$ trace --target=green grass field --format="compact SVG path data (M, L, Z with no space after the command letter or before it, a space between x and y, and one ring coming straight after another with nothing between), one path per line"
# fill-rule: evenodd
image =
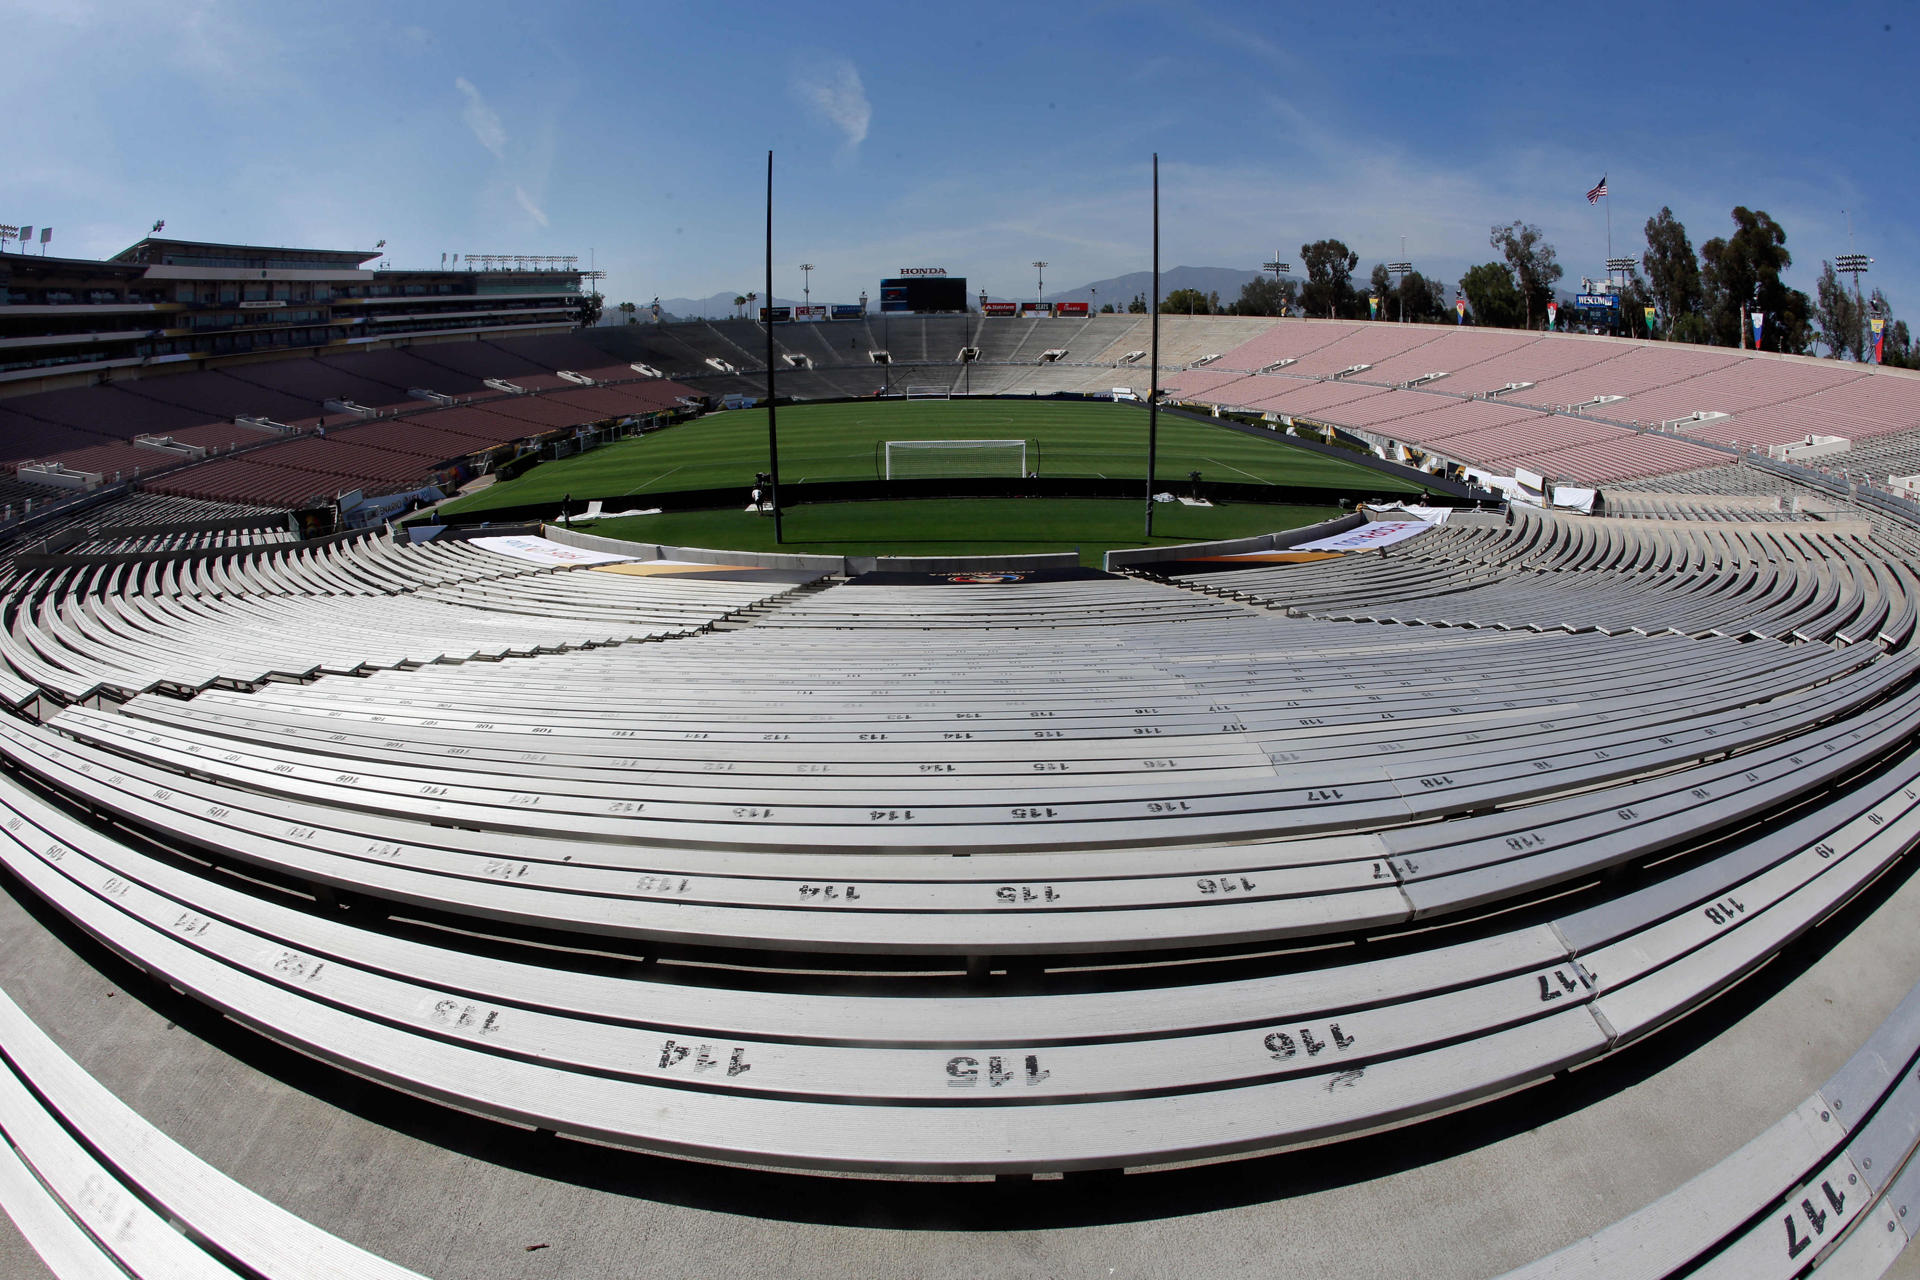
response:
M1147 413L1137 406L1090 402L971 400L886 401L786 406L778 410L782 483L879 479L876 446L888 439L1024 439L1031 441L1028 466L1044 477L1144 477ZM520 477L447 504L448 515L559 501L568 495L584 501L659 492L739 486L743 500L757 471L768 470L766 411L742 410L714 414L569 459L539 465ZM1382 495L1416 492L1416 487L1368 469L1219 426L1162 416L1156 471L1170 489L1198 469L1207 481L1318 486Z
M784 541L775 544L772 518L742 510L677 512L576 522L574 528L604 536L678 546L826 554L936 556L970 554L996 555L1079 550L1084 565L1100 568L1102 554L1110 548L1181 543L1247 536L1313 523L1340 514L1338 508L1258 504L1200 508L1173 503L1155 505L1155 537L1145 539L1142 501L1063 499L934 499L917 501L804 504L783 512Z

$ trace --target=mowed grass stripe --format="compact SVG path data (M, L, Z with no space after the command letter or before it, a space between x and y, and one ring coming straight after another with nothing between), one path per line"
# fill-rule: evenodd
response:
M781 475L817 482L878 479L880 445L888 439L1025 439L1031 441L1028 466L1044 477L1144 477L1147 415L1142 407L1092 402L926 400L784 406L778 412ZM768 470L766 411L742 410L717 413L572 458L537 466L524 475L447 505L449 513L592 499L666 491L734 487L750 489L755 472ZM1156 473L1170 487L1197 469L1209 480L1323 487L1372 494L1415 493L1415 487L1369 469L1288 446L1280 436L1267 440L1219 426L1162 416Z

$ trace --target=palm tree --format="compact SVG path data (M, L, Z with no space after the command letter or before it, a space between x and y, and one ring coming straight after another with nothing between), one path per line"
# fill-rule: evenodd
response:
M733 301L736 308L736 318L740 318L743 309L750 300L751 295L736 295Z
M630 324L635 323L636 304L630 301L624 301L616 308L626 316L626 323Z
M758 296L756 292L749 291L745 296L746 301L750 309L757 300Z

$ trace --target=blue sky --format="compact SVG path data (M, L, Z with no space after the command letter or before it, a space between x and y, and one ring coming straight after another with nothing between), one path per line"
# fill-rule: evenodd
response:
M55 226L54 250L84 257L116 252L165 217L169 235L368 248L383 236L395 265L437 265L443 252L575 253L606 270L609 302L759 289L765 151L776 151L776 292L797 297L806 260L816 301L851 300L900 266L943 266L1000 296L1031 294L1034 259L1046 259L1049 292L1148 266L1148 156L1162 154L1163 265L1253 266L1324 235L1342 238L1370 264L1406 254L1450 287L1467 265L1489 259L1488 226L1521 218L1544 227L1573 283L1602 271L1607 223L1583 194L1604 172L1611 179L1614 252L1639 253L1646 217L1670 204L1696 242L1727 232L1734 204L1767 209L1786 227L1800 288L1848 242L1844 209L1898 315L1920 318L1920 242L1914 219L1920 4L1899 0L1871 7L1766 4L1623 6L1046 4L560 3L166 0L0 0L11 69L0 95L7 130L1 220Z

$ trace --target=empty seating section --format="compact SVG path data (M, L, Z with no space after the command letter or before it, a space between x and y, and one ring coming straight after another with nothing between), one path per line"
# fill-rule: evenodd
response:
M562 335L497 343L469 341L404 350L364 351L269 362L20 396L0 403L0 468L31 461L56 462L110 484L136 480L158 492L199 498L294 506L356 488L371 493L403 491L426 484L437 467L465 456L534 435L626 416L678 409L693 390L679 383L648 378L581 340ZM6 490L41 503L72 492L22 481ZM506 377L544 395L509 395L485 386L486 379ZM139 446L133 438L159 436L206 454ZM325 406L327 401L349 402L382 415L372 421ZM272 426L248 425L241 418L264 420L311 438L288 439ZM556 375L563 367L600 383L590 388ZM457 407L438 405L415 391L460 399ZM377 450L323 447L336 440ZM324 422L325 443L312 434Z
M970 1175L1141 1166L1320 1142L1488 1099L1631 1044L1737 982L1920 844L1920 660L1910 651L1920 580L1853 526L1584 520L1520 512L1512 522L1467 513L1380 556L971 586L898 575L848 579L641 561L637 572L543 568L462 542L400 546L374 535L15 571L0 638L12 700L34 715L0 718L0 861L46 902L165 980L320 1059L472 1111L644 1150L803 1168ZM470 939L527 931L596 951L725 961L727 977L686 982L673 966L612 971ZM778 978L787 955L823 973L911 962L932 975L867 986ZM1387 952L1288 951L1287 943L1399 936ZM64 793L117 827L56 807L27 783ZM1114 973L1104 984L1052 980L1091 965ZM1228 980L1186 961L1237 954ZM388 911L448 924L428 931L390 926Z
M1181 341L1221 360L1164 375L1181 396L1327 421L1434 451L1606 486L1620 518L1464 512L1379 554L1150 562L1126 573L1029 573L994 582L686 561L643 547L630 565L551 568L459 540L403 544L373 533L305 543L261 512L151 493L96 509L0 567L0 858L17 890L166 984L317 1064L507 1125L653 1153L785 1169L970 1177L1142 1168L1337 1143L1538 1088L1547 1109L1584 1105L1553 1080L1612 1060L1631 1089L1660 1090L1661 1069L1613 1056L1677 1023L1708 1039L1723 1025L1719 1001L1813 933L1876 924L1920 840L1920 536L1894 508L1861 508L1677 434L1633 430L1632 417L1717 395L1735 423L1792 408L1903 424L1907 381L1854 369L1635 343L1463 330L1210 317ZM1834 1073L1795 1083L1793 1111L1729 1115L1743 1148L1561 1237L1523 1276L1878 1275L1906 1243L1920 1196L1920 993ZM260 1203L117 1103L0 994L0 1198L36 1249L81 1268L204 1274L231 1261L264 1277L409 1274ZM159 484L258 495L261 510L359 484L400 483L491 442L667 406L685 385L624 378L599 338L557 337L316 358L259 383L296 398L326 379L405 391L440 368L463 403L334 427L179 470ZM894 384L955 385L950 341L1001 350L974 383L1033 390L1137 380L1131 363L1069 369L1015 363L1030 344L1073 331L1117 361L1140 318L903 323ZM758 325L733 320L622 336L628 350L750 351ZM780 375L824 392L872 378L852 362ZM118 1188L136 1208L117 1229L86 1186ZM472 390L494 368L542 391L524 396ZM825 364L837 326L785 344ZM1628 400L1568 415L1582 386Z
M1662 343L1426 325L1170 316L1162 323L1161 382L1173 398L1252 412L1302 416L1424 448L1457 462L1504 471L1527 465L1567 481L1602 484L1710 466L1714 453L1759 448L1816 433L1866 440L1920 429L1920 380L1894 371ZM377 446L425 460L419 474L399 478L386 469L307 468L309 452L233 465L202 463L165 487L170 492L295 503L345 487L408 487L436 464L519 438L614 417L676 409L688 395L764 394L765 329L749 319L671 325L628 324L576 334L333 354L18 397L0 406L0 461L51 460L110 476L182 467L178 457L98 451L144 434L167 435L216 455L280 451L285 443L235 419L264 418L300 429L371 430L324 402L348 401L381 414ZM1146 391L1147 319L1110 315L1064 320L904 317L777 328L782 392L800 399L859 397L915 385L983 395L1105 394L1115 384ZM409 441L391 425L395 420L453 433ZM1887 460L1920 467L1919 450L1890 450ZM493 378L537 394L510 395L484 384ZM456 398L457 406L433 406L414 391ZM891 367L876 368L868 352L888 348ZM670 380L642 379L634 363L665 373ZM970 367L958 361L963 346L980 352ZM1678 420L1677 434L1642 430Z

